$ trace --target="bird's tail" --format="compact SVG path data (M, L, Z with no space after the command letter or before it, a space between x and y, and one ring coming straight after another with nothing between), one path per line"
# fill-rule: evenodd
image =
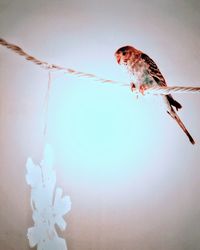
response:
M182 108L182 105L173 98L171 94L170 94L166 96L168 101L170 104L170 105L175 107L177 111L179 111L177 110Z
M181 120L178 115L172 107L171 107L170 111L167 111L168 114L174 119L175 119L178 124L187 136L192 144L195 144L195 141L194 140L186 128Z

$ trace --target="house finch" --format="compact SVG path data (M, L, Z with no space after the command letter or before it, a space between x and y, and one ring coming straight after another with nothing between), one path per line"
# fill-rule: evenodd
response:
M120 47L115 53L115 56L118 63L125 66L134 81L131 85L131 89L138 89L143 95L145 90L149 87L156 86L167 86L166 82L164 78L159 69L153 60L147 55L141 51L134 48L130 46ZM167 95L162 95L167 108L167 112L172 118L176 120L176 121L188 137L191 143L196 144L192 137L188 131L175 111L173 107L175 107L177 111L182 108L181 104L174 99L171 94Z

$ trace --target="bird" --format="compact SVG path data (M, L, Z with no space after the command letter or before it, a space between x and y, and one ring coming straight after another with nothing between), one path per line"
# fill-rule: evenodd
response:
M148 55L141 51L131 46L127 45L120 48L114 54L117 62L119 65L124 66L131 77L135 81L130 83L131 89L132 91L136 89L144 95L145 90L151 87L155 86L166 87L167 85L166 81L161 72L156 64ZM171 94L163 95L163 99L166 105L166 110L169 115L175 120L187 136L189 140L192 144L196 144L194 140L179 117L176 111L182 108L181 104L173 98Z

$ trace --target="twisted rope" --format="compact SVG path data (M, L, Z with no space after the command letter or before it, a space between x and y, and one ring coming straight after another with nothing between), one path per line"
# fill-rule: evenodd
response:
M130 84L123 83L118 81L107 79L102 78L95 75L94 74L86 73L72 69L53 64L50 64L44 61L38 59L32 56L27 53L22 49L14 44L9 43L5 40L1 38L0 39L0 44L5 47L9 49L19 55L23 56L26 60L30 61L35 64L38 65L44 69L49 71L53 70L62 71L65 73L73 75L78 77L85 78L89 78L94 80L100 82L104 83L119 84L123 86L130 86ZM176 92L177 93L189 93L187 92L194 93L200 93L200 87L184 87L180 86L166 87L161 87L157 86L155 87L151 87L146 90L145 89L145 93L154 94L160 94L167 95L167 94Z

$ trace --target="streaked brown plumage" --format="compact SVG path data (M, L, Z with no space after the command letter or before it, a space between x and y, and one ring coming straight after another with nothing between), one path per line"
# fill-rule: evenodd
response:
M136 49L131 46L125 46L120 48L115 52L115 56L118 64L125 66L134 79L134 83L131 83L131 89L138 88L141 93L144 94L145 89L151 86L157 86L155 85L163 86L167 86L166 82L164 78L156 64L150 57L141 51ZM196 143L186 128L177 114L173 107L175 107L177 111L182 108L181 104L176 101L171 94L169 95L163 96L167 109L167 113L176 121L188 137L191 143L194 144Z

